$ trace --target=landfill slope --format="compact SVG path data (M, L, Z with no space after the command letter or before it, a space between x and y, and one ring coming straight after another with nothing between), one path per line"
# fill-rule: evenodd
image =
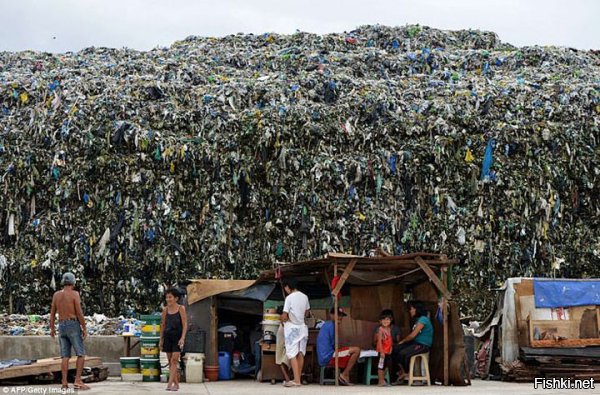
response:
M76 273L87 311L109 314L156 309L165 287L190 277L251 278L278 261L298 261L334 251L362 254L379 245L396 254L418 251L441 252L463 261L453 271L454 291L463 312L481 315L489 305L488 290L515 276L600 277L600 205L599 104L600 58L597 52L555 47L515 47L501 42L494 33L468 30L444 31L418 26L367 26L342 34L238 35L216 38L189 37L168 47L142 52L129 49L88 48L74 53L54 54L34 52L0 53L0 299L15 312L45 313L63 270Z

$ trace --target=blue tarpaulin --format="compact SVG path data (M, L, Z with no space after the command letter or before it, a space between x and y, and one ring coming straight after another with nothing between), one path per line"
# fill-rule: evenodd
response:
M600 305L600 280L540 280L534 279L533 282L536 308L552 308L591 305Z

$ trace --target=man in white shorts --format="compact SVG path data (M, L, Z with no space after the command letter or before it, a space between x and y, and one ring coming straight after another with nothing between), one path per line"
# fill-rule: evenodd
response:
M290 361L293 373L293 381L288 381L285 387L290 387L301 386L301 378L308 339L308 328L304 320L310 308L308 297L297 289L297 281L294 279L284 279L282 282L283 288L288 295L285 300L282 317L284 324L284 329L286 356Z

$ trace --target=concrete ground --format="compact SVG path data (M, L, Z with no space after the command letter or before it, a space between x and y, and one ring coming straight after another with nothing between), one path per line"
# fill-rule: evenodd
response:
M315 384L297 388L284 388L280 383L275 385L247 380L239 380L237 381L219 382L199 384L190 384L182 383L178 394L185 395L236 395L257 394L266 395L270 394L283 395L289 393L316 394L372 394L394 393L413 394L443 394L454 395L461 394L507 395L562 394L600 394L600 383L596 385L596 390L554 390L534 389L533 383L522 384L493 381L474 380L472 386L462 387L446 387L438 386L428 387L424 386L418 387L397 386L385 388L379 388L375 386L358 385L351 387L320 386ZM130 383L111 378L105 382L91 384L92 388L89 392L84 392L91 394L105 394L136 395L161 393L166 394L164 383ZM42 386L36 388L35 392L22 389L18 392L16 387L0 387L0 394L52 393L41 388L57 387L59 386Z

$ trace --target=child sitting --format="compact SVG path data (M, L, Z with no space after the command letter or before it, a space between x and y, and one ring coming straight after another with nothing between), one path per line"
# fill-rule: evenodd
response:
M378 386L389 386L389 383L386 383L385 378L385 370L390 366L393 341L391 328L392 322L392 317L389 311L383 311L380 316L380 325L378 328L376 338L376 350L379 354L378 373Z

